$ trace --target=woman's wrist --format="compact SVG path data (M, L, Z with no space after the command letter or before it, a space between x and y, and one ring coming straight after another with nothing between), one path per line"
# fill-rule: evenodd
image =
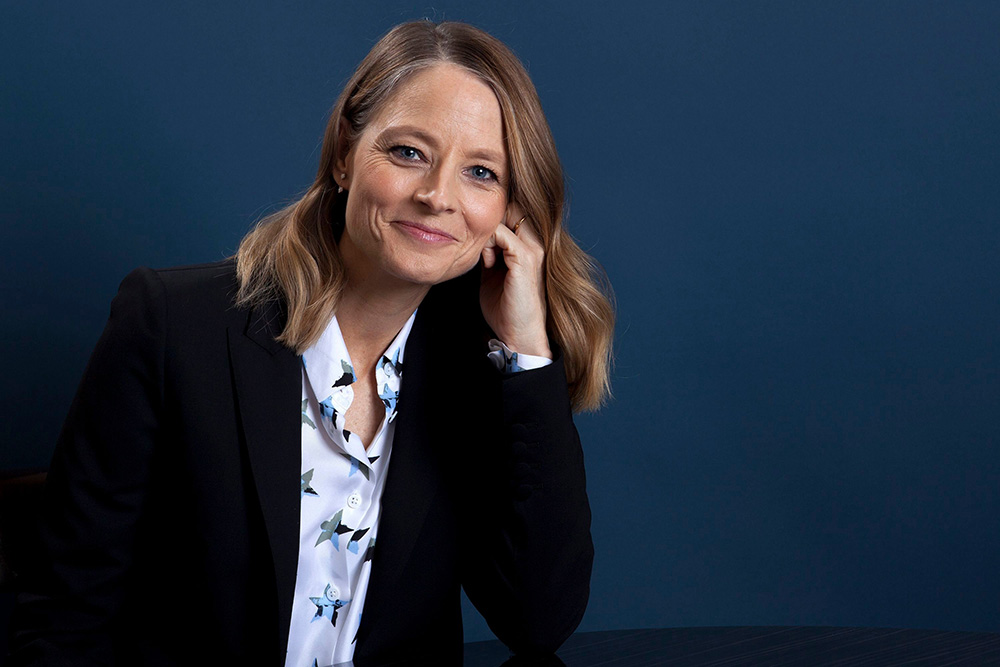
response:
M530 345L508 344L508 348L513 352L523 355L528 355L538 357L543 357L550 360L554 357L546 339L545 343Z
M498 337L505 347L511 351L520 354L547 358L551 360L553 357L547 335L543 335L530 338L513 336L507 337Z

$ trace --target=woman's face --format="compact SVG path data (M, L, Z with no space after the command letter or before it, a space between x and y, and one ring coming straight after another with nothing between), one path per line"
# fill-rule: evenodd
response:
M401 282L429 286L460 275L475 265L486 242L505 216L508 172L499 103L490 87L464 69L443 63L418 72L402 83L358 138L343 161L339 162L335 178L348 192L345 230L339 243L350 280Z

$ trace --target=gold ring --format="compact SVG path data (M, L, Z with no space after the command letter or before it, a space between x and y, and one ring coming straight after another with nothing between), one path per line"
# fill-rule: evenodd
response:
M522 217L515 225L512 230L515 235L516 235L519 229L522 224L527 218L527 216L522 216Z

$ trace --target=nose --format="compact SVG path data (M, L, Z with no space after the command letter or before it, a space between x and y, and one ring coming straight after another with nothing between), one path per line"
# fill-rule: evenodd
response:
M415 201L425 206L434 213L443 213L455 210L456 202L455 184L448 175L449 171L439 166L429 170L424 177L418 184L413 196Z

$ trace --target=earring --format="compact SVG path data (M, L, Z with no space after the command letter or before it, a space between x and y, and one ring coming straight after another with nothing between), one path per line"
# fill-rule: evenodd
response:
M344 190L343 186L338 186L337 192L339 194L344 192ZM347 174L345 173L341 173L341 179L342 181L346 179L347 178Z

